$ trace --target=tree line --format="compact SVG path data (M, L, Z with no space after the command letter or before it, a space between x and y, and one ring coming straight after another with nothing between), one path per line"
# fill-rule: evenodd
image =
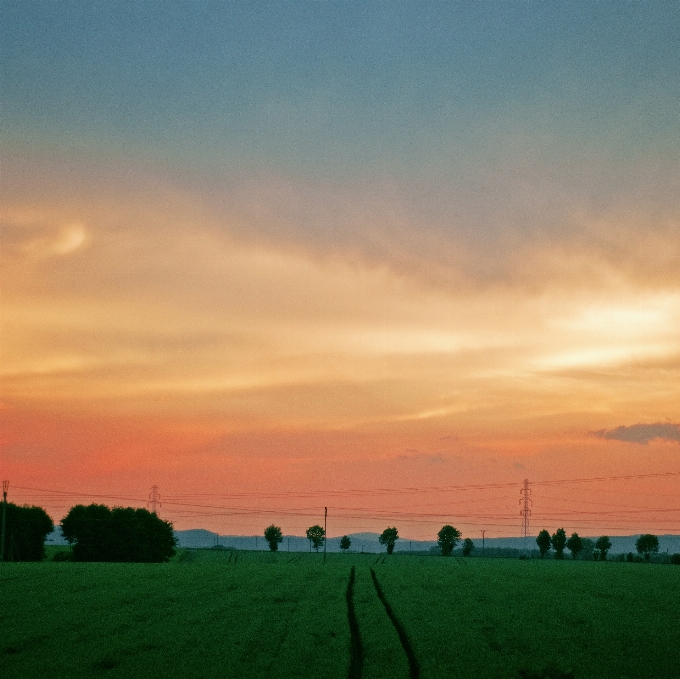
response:
M600 536L594 543L587 538L581 538L575 531L568 539L564 528L560 528L552 535L545 529L540 531L536 539L542 559L551 549L555 552L553 558L559 560L564 559L565 548L571 552L572 559L577 559L589 542L593 546L592 554L595 561L606 561L612 545L609 535ZM649 562L652 554L658 553L659 549L658 537L651 534L643 534L638 537L635 544L638 553L642 559ZM680 562L680 555L673 555L672 563ZM629 553L627 560L634 561L633 554Z
M71 552L65 557L77 561L120 562L166 562L175 554L176 540L171 523L160 519L156 514L147 510L128 507L115 507L111 509L104 505L92 504L88 506L75 505L61 521L62 534L71 547ZM12 561L39 561L45 558L45 539L54 529L53 521L43 508L32 506L18 506L12 503L3 503L5 531L5 542L1 560Z
M461 532L451 525L444 525L437 535L437 542L443 556L449 556L462 537ZM306 529L306 536L310 543L310 550L312 546L317 552L324 544L326 537L324 528L317 524ZM281 528L272 523L264 531L264 537L269 546L270 550L274 552L278 550L278 545L283 541L283 534ZM378 538L380 544L385 546L388 556L393 553L396 542L399 538L397 527L387 527ZM474 548L474 543L469 537L463 541L463 555L468 556ZM340 538L339 547L344 551L348 550L352 544L349 536L345 535Z

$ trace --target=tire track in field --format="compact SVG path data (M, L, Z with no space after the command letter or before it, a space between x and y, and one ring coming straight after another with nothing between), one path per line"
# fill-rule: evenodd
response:
M348 679L361 679L363 666L363 650L359 628L354 603L355 566L352 566L349 580L346 592L347 612L350 631L350 663L348 675Z
M377 595L384 607L387 614L396 630L400 641L408 660L411 679L419 679L419 666L406 631L387 600L381 588L376 575L374 569L370 568L371 575ZM352 569L352 579L354 574L354 569Z

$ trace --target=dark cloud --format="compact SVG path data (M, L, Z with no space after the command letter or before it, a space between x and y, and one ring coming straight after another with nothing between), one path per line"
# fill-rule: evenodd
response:
M651 440L658 439L669 441L680 442L680 424L657 422L659 423L644 424L640 423L629 426L620 426L610 430L601 430L593 432L596 436L607 439L646 444Z

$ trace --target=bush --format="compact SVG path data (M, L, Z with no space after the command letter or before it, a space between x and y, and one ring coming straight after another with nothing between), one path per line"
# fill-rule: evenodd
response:
M104 505L92 504L88 506L79 505L73 506L62 522L62 533L73 547L73 560L89 562L135 562L158 563L168 561L174 554L176 541L171 523L161 520L156 514L144 509L118 507L111 509Z
M53 531L54 527L52 520L42 507L24 505L18 506L12 503L7 503L6 507L5 528L5 546L4 559L8 561L42 561L45 556L45 549L44 545L47 535Z
M674 565L680 565L680 554L676 553L671 556L670 563Z

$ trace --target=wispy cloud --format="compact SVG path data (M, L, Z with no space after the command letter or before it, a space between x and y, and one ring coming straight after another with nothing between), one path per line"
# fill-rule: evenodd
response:
M609 430L605 429L594 432L596 436L607 439L643 444L647 444L650 440L658 439L667 441L680 442L680 424L657 422L658 423L644 424L640 423L629 426L620 426Z

